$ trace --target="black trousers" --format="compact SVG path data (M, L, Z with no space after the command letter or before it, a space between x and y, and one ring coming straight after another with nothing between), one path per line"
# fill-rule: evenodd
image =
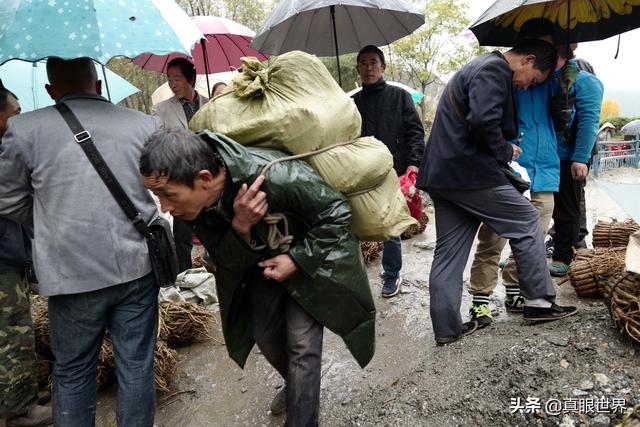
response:
M319 411L323 327L296 302L280 283L265 279L252 281L249 291L249 299L251 307L253 337L264 356L286 381L287 427L314 427L318 425Z
M178 271L182 272L188 269L192 268L192 260L191 256L193 244L192 238L193 234L193 227L185 221L174 218L173 225L173 230L177 256L178 260Z
M580 205L583 189L581 181L574 180L571 174L571 160L561 160L560 165L560 178L559 191L553 195L555 203L553 214L553 218L555 227L554 252L552 257L554 261L560 261L566 264L570 264L573 257L573 250L577 245L579 240L580 224Z

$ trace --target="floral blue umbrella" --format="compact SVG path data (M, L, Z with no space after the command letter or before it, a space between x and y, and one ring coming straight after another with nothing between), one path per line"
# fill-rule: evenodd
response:
M115 56L134 57L143 53L164 54L174 52L189 53L193 44L203 37L186 13L172 0L0 0L0 64L12 59L35 61L52 55L64 58L90 57L103 64Z
M27 112L53 104L54 102L45 90L45 85L48 81L45 61L29 62L14 60L0 66L0 79L8 89L16 95L19 99L22 112ZM108 95L113 103L117 103L140 90L115 73L106 68L96 64L98 79L104 82L108 79Z

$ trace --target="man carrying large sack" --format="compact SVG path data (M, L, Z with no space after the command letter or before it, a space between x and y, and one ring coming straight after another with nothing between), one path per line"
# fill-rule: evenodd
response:
M139 166L146 186L159 197L163 211L193 223L197 235L208 251L214 264L224 337L230 357L242 368L255 342L267 359L286 381L287 426L312 426L318 424L323 326L340 335L359 364L364 367L373 357L375 342L375 310L357 240L348 230L351 212L345 198L321 179L306 162L295 160L282 161L263 171L266 164L285 156L281 152L269 149L246 148L221 135L203 132L198 135L181 130L159 131L148 140Z
M394 167L398 176L417 168L422 160L424 149L424 130L410 94L401 88L387 84L383 77L386 66L384 55L380 49L372 45L367 45L357 54L357 69L363 85L363 89L352 96L362 117L362 136L373 136L384 143L393 155ZM398 294L402 280L400 274L402 263L401 240L398 235L384 242L382 259L383 277L382 296L388 298Z

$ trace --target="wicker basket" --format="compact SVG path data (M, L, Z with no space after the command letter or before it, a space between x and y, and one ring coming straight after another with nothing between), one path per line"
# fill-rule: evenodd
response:
M614 219L611 221L598 221L593 230L593 247L627 247L629 240L629 236L639 230L640 230L640 226L634 221L630 219L620 222Z
M606 284L605 297L613 322L622 335L627 336L633 340L640 343L640 275L629 272L625 272L611 278Z
M580 249L576 252L575 257L570 267L569 274L570 283L574 288L578 297L587 298L601 297L604 291L603 288L608 278L625 270L625 258L626 248L608 248Z

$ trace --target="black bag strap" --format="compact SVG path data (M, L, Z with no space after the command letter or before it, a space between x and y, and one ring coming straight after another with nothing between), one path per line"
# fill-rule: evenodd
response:
M91 134L83 128L77 117L65 103L61 102L54 105L62 116L74 135L75 140L85 153L88 159L99 175L118 204L122 209L127 217L133 224L137 231L148 240L154 238L141 215L125 192L100 153L93 142Z

